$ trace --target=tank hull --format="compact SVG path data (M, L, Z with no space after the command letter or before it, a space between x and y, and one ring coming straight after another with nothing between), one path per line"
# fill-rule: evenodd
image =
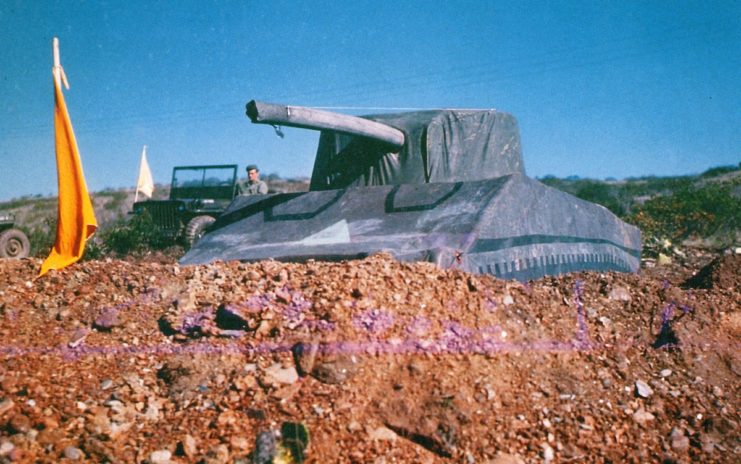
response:
M641 238L638 229L623 222L605 208L576 198L522 175L514 174L493 179L469 182L390 185L262 196L237 197L207 234L181 259L181 264L203 264L218 260L254 261L268 259L299 262L310 259L337 260L361 258L377 252L388 252L401 261L428 261L444 268L455 268L479 274L486 273L505 279L529 280L544 276L586 270L637 272L640 261Z

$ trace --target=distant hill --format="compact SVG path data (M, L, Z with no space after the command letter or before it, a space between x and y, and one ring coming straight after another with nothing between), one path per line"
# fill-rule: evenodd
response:
M741 238L741 165L712 168L699 175L664 177L651 176L618 180L595 180L571 176L564 179L548 176L538 179L543 183L586 200L603 205L625 220L641 227L646 242L659 239L683 240L692 237L709 238L725 246L738 245ZM55 228L57 197L27 196L0 203L0 212L15 214L17 226L24 230L31 240L33 254L46 253L53 241L53 232ZM127 218L134 202L134 189L109 189L91 194L100 230ZM268 179L271 191L277 193L308 191L308 179L282 179L273 173ZM154 199L166 199L169 194L169 185L157 185L154 194Z

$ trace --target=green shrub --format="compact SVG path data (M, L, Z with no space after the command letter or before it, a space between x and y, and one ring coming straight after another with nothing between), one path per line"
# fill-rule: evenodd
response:
M19 227L26 235L29 239L30 247L29 256L45 258L49 253L56 240L57 218L49 216L43 219L42 224L31 228L20 226Z
M684 187L667 196L657 196L634 208L633 212L626 219L640 228L645 238L667 238L673 241L679 241L690 238L705 238L738 230L741 226L741 200L733 195L731 185L711 184L699 188L691 187Z
M104 229L98 231L92 240L88 241L86 252L88 259L98 259L104 256L120 257L145 253L151 250L159 250L167 248L171 243L164 239L149 214L145 212L144 214L138 215L127 221L123 219Z
M579 198L595 203L599 204L607 208L616 215L621 216L626 213L626 207L621 203L615 190L608 184L602 182L588 181L584 181L576 190L575 195Z

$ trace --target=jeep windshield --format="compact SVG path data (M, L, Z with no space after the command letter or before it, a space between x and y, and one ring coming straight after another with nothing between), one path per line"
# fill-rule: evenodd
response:
M217 166L186 166L174 168L170 194L170 200L207 199L216 199L232 200L237 173L237 165L219 165Z

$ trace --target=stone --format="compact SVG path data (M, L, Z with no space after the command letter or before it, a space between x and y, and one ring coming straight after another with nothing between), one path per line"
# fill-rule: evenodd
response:
M671 443L671 447L676 451L684 451L690 448L690 442L689 438L685 435L683 431L675 427L672 431L670 435Z
M550 463L554 458L555 457L553 448L548 444L544 442L541 446L543 450L542 452L543 458L545 463Z
M227 464L229 461L229 450L227 444L219 444L208 451L206 455L202 461L205 464Z
M247 450L250 446L250 441L246 438L242 436L233 436L229 442L230 446L234 449L242 451Z
M362 426L358 421L352 420L347 426L347 430L352 433L358 432L358 431L362 430Z
M309 343L298 343L292 347L292 351L299 374L303 377L308 376L313 370L319 346L318 342L313 342Z
M114 308L106 308L95 320L93 324L95 328L99 330L108 331L115 327L122 325L119 315L118 311Z
M162 450L158 450L151 453L149 457L150 464L169 464L172 456L171 451L164 449Z
M646 398L650 397L653 393L652 389L646 382L639 380L635 382L636 392L641 398Z
M631 301L631 296L629 290L625 287L619 286L615 286L610 292L608 296L611 300L616 301L625 301L623 302Z
M80 449L73 446L68 446L64 448L63 453L64 457L70 460L78 460L82 458L83 458L84 454L83 453Z
M0 416L11 410L14 406L14 402L10 399L9 398L0 402Z
M183 454L187 457L191 458L195 456L197 452L197 445L196 441L192 435L188 434L185 435L180 443L180 447Z
M670 369L664 369L660 372L660 376L663 378L669 377L672 373L672 370Z
M335 356L324 358L316 363L311 375L321 382L329 384L341 384L353 376L357 371L359 366L356 357L351 355L333 355Z
M395 432L388 428L383 426L375 429L369 432L369 439L376 441L395 441L398 436Z
M8 423L10 430L19 433L27 433L31 428L31 422L28 416L21 414L17 414L12 417Z
M15 445L9 441L2 441L4 442L0 442L0 456L5 456L9 454L15 449Z
M253 453L252 460L252 464L273 464L273 459L277 455L277 450L278 442L277 444L276 434L271 431L264 431L259 433L256 439L255 449Z
M265 369L265 382L270 385L281 384L293 384L299 380L299 376L296 368L292 366L285 368L279 363L276 363Z
M632 417L634 421L641 425L645 425L649 422L653 421L655 419L654 415L649 412L645 411L645 409L640 409L634 413Z
M75 330L68 343L69 348L75 348L83 343L85 339L89 333L89 330L85 328L79 328Z
M488 464L523 464L526 462L517 456L501 452L499 452L494 459L488 462Z

